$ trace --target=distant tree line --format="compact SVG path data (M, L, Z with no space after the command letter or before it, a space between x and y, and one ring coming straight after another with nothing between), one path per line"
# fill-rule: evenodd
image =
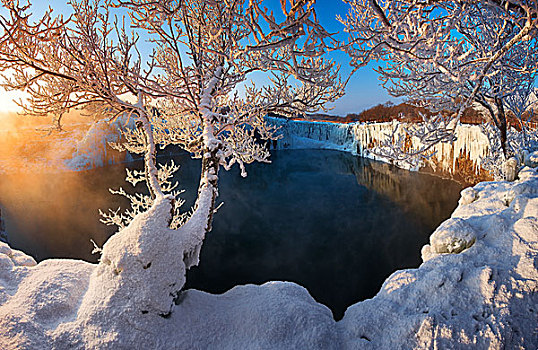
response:
M404 122L419 122L423 121L422 114L429 118L438 114L431 111L424 107L417 106L416 104L408 102L397 104L387 101L364 110L359 113L348 113L345 117L341 116L322 113L307 114L300 116L294 119L302 119L312 121L324 121L344 123L359 122L388 122L394 120L398 120ZM477 125L484 123L485 119L484 115L478 110L474 108L466 108L460 120L463 123ZM538 111L534 110L529 110L524 113L523 119L529 121L529 124L535 128L538 127ZM507 124L521 131L520 120L511 111L507 111ZM449 111L440 113L446 116L450 115ZM274 117L279 117L279 115L273 114L269 114Z

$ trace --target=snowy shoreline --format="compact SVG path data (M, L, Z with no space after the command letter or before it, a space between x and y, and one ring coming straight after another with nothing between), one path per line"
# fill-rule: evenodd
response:
M399 348L537 348L538 300L538 175L535 168L524 168L515 182L485 182L464 190L457 209L430 237L430 244L421 249L424 262L419 268L396 271L385 282L376 297L351 305L342 320L335 322L329 309L315 301L302 286L287 282L269 282L263 285L238 286L219 296L195 290L181 291L176 305L167 291L170 283L182 283L184 269L176 251L161 254L140 237L157 230L150 214L120 233L114 244L104 247L104 261L96 265L77 260L61 259L46 260L36 265L33 259L0 242L0 342L7 349L46 349L50 348L99 349L188 349L243 349L262 348L281 349L304 348L314 349ZM139 309L139 305L172 305L169 314ZM143 274L149 272L168 276L166 280L156 279L148 285ZM158 203L152 209L157 216L166 214L167 207ZM140 263L149 259L152 268L140 267Z

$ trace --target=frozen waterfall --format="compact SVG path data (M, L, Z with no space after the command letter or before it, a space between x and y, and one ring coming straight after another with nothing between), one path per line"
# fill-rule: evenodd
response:
M272 117L267 117L267 121L274 126L280 127L279 132L283 137L271 146L275 149L329 149L345 151L358 155L379 160L369 151L382 140L390 136L395 125L393 122L375 123L347 123L319 122L303 121ZM459 124L456 129L457 139L451 143L440 143L434 146L434 156L437 167L436 171L452 174L456 174L465 163L471 162L474 174L481 174L481 160L488 152L489 142L487 136L483 133L478 125ZM418 140L411 139L412 146L416 148Z

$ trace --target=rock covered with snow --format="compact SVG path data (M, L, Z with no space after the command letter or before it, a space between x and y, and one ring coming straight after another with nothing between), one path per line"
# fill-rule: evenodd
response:
M472 187L468 187L461 191L461 197L458 203L459 205L463 205L471 203L476 200L478 196L478 192L473 188Z
M255 285L237 286L222 295L213 295L195 290L188 290L182 295L180 304L175 308L171 318L177 326L177 336L169 341L180 349L337 349L341 347L338 331L330 310L313 299L305 288L289 282L268 282L260 286Z
M430 244L423 247L422 252L423 260L425 261L436 255L447 253L453 254L458 253L472 246L476 239L477 234L473 227L466 222L466 221L459 218L452 218L442 223L434 232L430 237Z

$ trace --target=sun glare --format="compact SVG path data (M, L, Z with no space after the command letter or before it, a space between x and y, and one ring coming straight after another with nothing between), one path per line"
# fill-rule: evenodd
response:
M15 101L23 100L27 97L26 93L19 91L7 91L4 89L0 88L0 113L12 112L16 112L21 111L20 105L19 107Z

